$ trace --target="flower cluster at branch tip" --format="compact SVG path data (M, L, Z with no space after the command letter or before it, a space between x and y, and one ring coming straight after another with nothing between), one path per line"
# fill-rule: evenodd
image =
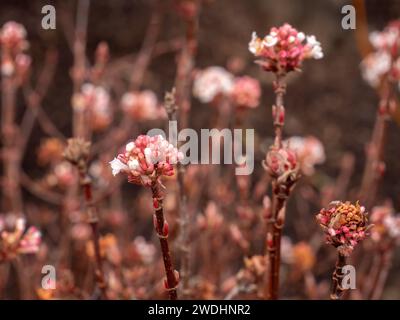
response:
M36 227L32 226L26 229L26 221L23 217L14 218L13 216L9 217L0 216L0 261L10 260L21 254L31 254L38 253L41 242L41 233Z
M136 184L149 186L156 182L163 176L172 176L174 173L174 169L173 165L177 163L183 159L183 154L180 152L171 144L160 135L157 135L152 137L145 135L140 135L136 140L128 143L125 148L125 151L120 154L110 162L113 174L114 175L122 172L128 175L128 181Z
M395 82L399 82L400 78L400 59L399 55L400 43L400 21L392 21L382 32L375 31L371 33L369 39L375 51L365 57L361 64L361 69L363 77L372 87L379 87L383 78L388 77L389 80Z
M348 256L357 244L366 237L367 232L370 227L368 224L367 213L364 207L359 205L359 203L352 204L349 202L334 201L329 204L328 208L324 208L316 215L316 219L326 234L326 239L327 243L332 245L337 248L342 255Z
M322 164L325 160L325 156L324 147L320 140L312 136L304 137L295 136L288 139L287 143L290 147L290 148L296 152L297 157L300 167L302 173L308 176L312 175L315 171L314 166L318 164Z
M101 130L107 127L111 123L112 113L110 107L110 96L108 92L104 87L100 86L96 86L90 83L85 83L87 84L82 85L81 92L76 95L73 99L73 106L76 110L87 111L91 113L89 118L91 127L95 130Z
M4 24L0 31L0 42L2 50L1 71L3 75L7 76L11 76L17 73L23 79L30 67L31 63L31 58L27 54L23 53L29 47L29 43L26 39L27 33L25 27L21 24L14 21L9 21Z
M274 147L273 145L267 153L266 159L263 163L264 167L271 176L275 178L280 178L285 179L293 175L297 175L298 167L298 163L296 153L290 148L286 145L284 145L280 148Z
M400 215L396 215L392 207L387 205L383 206L377 206L371 209L371 215L370 219L374 226L371 231L371 237L373 241L380 242L383 240L393 240L397 241L400 240Z
M237 106L242 107L253 108L258 107L261 94L261 88L258 80L255 79L248 76L242 76L244 77L239 77L235 79L234 85L231 96L233 101Z
M249 43L249 51L261 60L257 61L263 68L264 70L279 73L286 73L300 69L303 60L311 58L317 59L321 59L323 56L321 45L313 35L307 36L302 32L298 31L287 23L278 28L275 27L271 28L269 34L264 37L263 39L259 38L255 32L253 32L251 41Z
M229 95L232 91L234 87L234 78L232 74L231 74L222 67L212 66L198 72L194 80L193 88L193 92L194 96L198 98L201 102L206 103L210 103L215 99L220 96L225 96Z
M154 92L150 90L145 90L138 92L128 92L123 95L121 101L121 106L123 111L136 121L142 121L151 120L162 119L166 118L166 114L164 108L159 107L158 101L156 96Z

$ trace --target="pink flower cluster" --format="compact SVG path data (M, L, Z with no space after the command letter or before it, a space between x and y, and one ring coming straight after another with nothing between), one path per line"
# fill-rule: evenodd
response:
M244 107L253 108L258 107L261 94L261 88L258 80L255 79L248 76L242 76L244 77L239 77L235 79L234 86L231 94L233 102L240 107Z
M24 50L28 48L28 43L26 40L27 33L25 27L21 24L14 21L10 21L5 23L1 29L0 34L0 40L1 44L4 49L9 50L13 52L19 52Z
M157 98L154 92L149 90L145 90L138 92L128 92L123 95L121 100L121 104L122 110L136 121L143 121L160 119L166 118L165 108L160 108L158 104Z
M193 87L193 92L194 96L198 98L201 102L206 103L210 103L215 99L220 96L229 96L233 90L234 84L234 79L233 75L223 68L216 66L212 66L198 72L195 77Z
M399 56L400 52L400 20L390 23L383 31L379 32L375 31L370 34L370 41L375 50L375 51L366 56L361 65L361 69L363 77L371 86L378 87L384 77L389 76L390 80L397 82L400 80L400 60Z
M90 112L90 118L89 118L92 128L96 130L100 130L103 129L109 125L111 121L112 115L110 108L110 96L108 92L104 87L100 86L96 86L90 83L87 83L82 86L81 91L77 98L74 99L74 108L77 108L81 110L86 110Z
M26 220L21 217L17 218L11 223L7 219L6 217L0 217L0 262L2 261L9 260L15 258L19 254L28 254L37 253L39 249L41 242L41 233L36 227L32 226L26 230ZM7 231L8 224L12 224L15 229L12 231Z
M22 52L29 47L29 43L26 39L27 34L26 30L23 25L20 24L13 21L9 21L4 24L0 31L0 44L2 48L3 54L2 53L1 70L2 74L6 76L11 76L16 72L22 77L24 77L29 69L31 64L31 59L28 55Z
M212 66L198 72L194 80L193 91L194 96L204 103L214 103L218 98L223 97L230 99L235 105L239 107L254 108L258 106L261 94L261 88L258 80L248 76L244 76L235 78L233 75L222 67Z
M283 177L291 174L292 173L297 171L298 165L296 154L293 150L286 146L279 148L272 146L267 153L266 158L264 165L266 169L271 176L275 178Z
M320 140L315 137L311 136L303 137L295 136L288 139L287 143L290 147L290 148L296 152L297 157L302 173L309 176L313 174L315 170L314 166L318 164L322 164L325 160L325 156L324 147Z
M400 240L400 215L396 215L392 207L387 205L385 206L377 206L372 209L371 218L371 223L375 224L371 232L371 237L374 241L379 242L383 240Z
M115 175L121 172L128 174L128 181L132 183L149 186L158 181L161 176L172 176L174 173L174 169L173 165L177 163L183 159L183 154L180 152L171 144L160 135L151 137L146 135L140 135L136 140L128 143L125 148L124 152L120 154L110 162L113 175Z
M275 27L271 28L269 34L262 39L260 39L254 31L249 46L249 51L262 60L257 62L262 66L264 70L279 73L286 73L297 70L301 67L302 61L309 58L320 59L323 57L323 53L320 43L316 40L315 36L307 36L302 32L298 31L287 23L278 28Z
M364 207L359 205L359 203L353 204L349 202L334 201L329 204L328 208L324 208L316 215L316 219L326 234L326 239L327 243L332 245L338 249L341 254L348 256L357 244L366 237L366 233L368 229L368 224L367 213Z

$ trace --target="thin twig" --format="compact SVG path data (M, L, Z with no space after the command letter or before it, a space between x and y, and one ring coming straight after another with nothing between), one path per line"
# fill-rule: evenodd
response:
M151 188L155 213L154 214L154 222L156 231L159 238L163 259L166 277L166 288L169 294L170 300L177 300L178 297L176 288L178 284L178 281L176 273L173 267L173 264L168 242L168 225L166 222L163 211L163 198L160 192L158 182L152 182Z

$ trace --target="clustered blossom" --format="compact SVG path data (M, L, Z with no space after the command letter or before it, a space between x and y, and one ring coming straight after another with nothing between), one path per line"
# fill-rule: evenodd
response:
M128 143L125 148L124 152L120 154L110 162L113 175L115 175L122 172L128 175L128 181L132 183L149 186L153 183L159 181L160 176L172 176L174 173L174 169L173 165L182 160L184 155L180 152L171 144L160 135L157 135L152 137L145 135L140 135L136 140Z
M300 168L303 174L307 175L311 175L315 172L314 166L318 164L322 164L325 160L325 156L324 147L320 140L315 137L311 136L305 137L294 136L294 137L289 138L287 142L291 149L295 151L297 156L298 161L300 165Z
M303 60L311 58L317 59L321 59L323 56L321 45L313 35L307 36L302 32L298 31L287 23L278 28L275 27L271 28L269 34L263 38L259 38L255 32L253 32L251 41L249 43L249 51L261 60L257 62L267 71L282 73L298 70L301 66Z
M220 96L226 96L230 95L234 87L234 78L232 74L231 74L222 67L212 66L198 72L194 80L193 88L193 92L194 96L204 103L210 103L215 99Z
M271 147L266 156L266 159L264 163L264 166L267 171L272 177L285 179L293 174L296 175L298 170L298 163L297 159L296 154L292 149L285 145L280 148L277 148L274 146Z
M231 96L233 101L237 106L241 107L254 108L258 106L259 104L261 93L261 88L258 80L255 79L248 76L242 76L244 77L239 77L235 79L234 85Z
M337 248L342 255L348 256L359 242L364 239L369 228L368 224L367 213L364 207L359 205L359 203L352 204L349 202L334 201L329 204L328 208L323 208L316 216L317 221L325 232L327 243L332 245Z
M90 116L89 119L91 123L92 128L96 130L101 130L108 126L111 121L112 114L110 108L110 96L107 90L101 86L96 86L90 83L87 83L82 86L81 91L78 95L74 100L74 108L81 110L86 110L90 112Z
M166 114L164 108L160 108L158 102L157 98L154 92L150 90L144 90L139 92L128 92L123 95L121 100L121 104L122 110L136 121L157 120L155 119L165 118Z
M32 226L26 229L26 220L21 217L12 222L13 231L9 231L9 222L6 217L0 217L0 262L13 259L20 254L30 254L37 253L39 249L41 242L41 233L36 227Z
M27 33L25 27L21 24L14 21L9 21L4 24L0 31L0 40L1 44L4 48L13 52L19 52L24 50L28 47L28 43L26 40Z
M378 87L383 79L388 76L391 81L399 82L400 78L400 59L399 55L400 41L400 21L393 21L381 32L376 31L371 33L369 39L375 51L366 56L361 65L361 69L363 77L372 87Z
M26 30L24 26L18 23L13 21L9 21L3 25L0 31L0 42L2 50L2 54L1 69L2 74L6 76L11 76L16 72L23 78L27 73L30 67L31 63L31 57L22 52L29 47L29 43L26 39L27 34Z
M369 83L373 87L377 87L379 86L384 75L388 73L390 69L392 64L392 60L390 54L387 52L373 52L364 59L361 64L362 75L365 81Z
M371 215L371 223L375 224L371 232L371 237L373 241L380 242L383 240L400 240L400 215L396 215L392 207L390 206L377 206L372 208Z

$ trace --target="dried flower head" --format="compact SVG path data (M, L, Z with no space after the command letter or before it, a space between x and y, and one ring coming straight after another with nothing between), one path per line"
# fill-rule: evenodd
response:
M209 103L213 101L216 97L229 95L232 91L234 86L234 78L232 74L231 74L222 67L212 66L198 72L194 80L193 88L193 92L194 96L198 98L201 102L205 103Z
M249 51L262 60L257 61L263 68L264 70L279 73L286 73L300 69L303 60L310 58L319 59L323 58L323 53L320 43L316 40L315 36L307 36L302 32L298 31L287 23L278 28L275 27L271 28L269 34L262 39L260 39L254 31L249 46Z
M89 155L91 143L81 138L70 138L72 139L68 139L68 143L63 155L65 159L75 165L80 165L85 164Z
M352 204L349 202L334 201L329 204L328 208L323 208L316 216L317 221L325 232L327 242L337 248L342 255L347 256L352 252L354 248L360 241L364 239L369 228L367 214L365 207L359 205L359 203Z
M314 166L318 164L322 164L325 160L325 156L324 147L320 140L312 136L303 137L295 136L288 139L287 143L290 147L290 148L296 152L297 157L302 173L309 176L313 174L315 170Z
M22 216L11 220L4 216L0 216L0 262L14 259L18 254L31 254L39 252L39 247L41 243L41 233L36 227L32 226L26 229L26 220Z
M236 105L240 107L255 108L259 105L261 93L261 88L258 80L248 76L242 76L244 77L239 77L235 79L234 86L231 95L233 101Z
M177 149L160 135L157 135L152 137L145 135L140 135L136 140L128 143L125 148L124 152L120 154L110 162L113 174L115 175L121 172L127 174L129 182L137 184L149 186L153 183L158 182L162 176L172 176L174 173L174 169L173 165L177 163L183 159L183 154L177 150Z
M168 114L172 114L178 110L178 107L176 103L176 89L175 87L169 92L167 91L164 96L164 107L166 111Z

